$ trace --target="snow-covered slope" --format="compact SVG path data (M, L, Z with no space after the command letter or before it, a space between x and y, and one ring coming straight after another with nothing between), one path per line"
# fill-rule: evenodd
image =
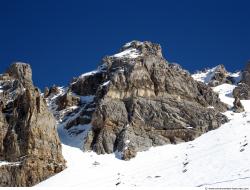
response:
M190 142L173 145L168 145L152 148L148 151L139 153L135 158L129 161L125 161L117 159L114 154L98 155L93 152L82 152L79 148L63 145L63 154L67 162L68 168L38 185L40 187L50 187L54 186L73 187L122 187L130 189L134 187L145 187L150 188L172 186L184 186L201 187L205 186L220 187L244 187L250 185L250 150L249 146L250 138L250 100L242 102L246 111L242 113L233 113L231 110L225 113L228 117L231 120L216 130L211 131ZM224 84L214 88L215 91L219 93L222 100L232 106L233 101L232 92L234 85Z
M71 122L79 116L83 110L90 111L91 111L91 104L93 103L94 97L95 96L79 96L75 94L74 95L75 97L79 97L82 105L82 107L75 105L77 106L71 106L66 108L59 111L57 110L58 106L56 102L58 97L63 95L68 92L68 88L64 87L58 87L59 93L57 94L52 94L46 98L49 109L52 111L57 120L57 130L62 144L81 149L83 148L83 144L85 140L88 131L91 127L91 125L90 124L82 125L76 125L68 129L66 129L66 125ZM80 76L81 77L83 77L95 72L96 71L92 71L92 72L87 73Z
M207 69L203 71L199 71L193 74L192 77L196 80L204 83L207 84L211 81L218 69L219 69L223 66L219 65L215 67L214 67L211 69ZM235 72L233 73L229 72L227 73L229 77L231 77L235 82L236 85L240 80L241 78L241 72L239 71L240 72Z

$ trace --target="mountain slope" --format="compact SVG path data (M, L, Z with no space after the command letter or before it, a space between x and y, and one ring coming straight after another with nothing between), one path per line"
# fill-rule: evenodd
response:
M155 187L178 186L192 186L201 187L205 186L214 187L240 187L249 186L250 182L250 150L249 146L250 138L250 100L243 100L242 103L247 111L240 113L236 113L229 111L223 113L228 117L230 121L219 128L206 133L192 141L173 145L169 144L164 146L151 148L147 151L138 153L136 158L126 162L115 158L115 154L98 155L93 152L83 152L79 149L65 145L63 145L63 154L67 161L68 168L62 172L37 185L40 187L44 186L49 187L53 186L76 187L124 187L128 188L135 187ZM223 84L213 88L218 93L221 100L232 107L234 99L232 96L232 92L235 86L230 84Z
M101 66L95 71L84 74L75 79L65 88L60 91L60 89L47 91L45 94L47 101L59 123L59 134L63 143L80 148L84 150L92 150L100 154L111 153L116 152L117 157L128 160L136 156L137 152L146 150L154 146L158 146L166 144L175 144L192 140L206 132L220 127L222 123L227 122L227 118L219 112L227 111L227 105L221 102L216 93L208 86L200 82L195 81L189 73L177 65L168 63L163 56L160 44L145 41L145 42L134 41L124 45L118 54L105 57ZM52 91L58 92L53 95Z

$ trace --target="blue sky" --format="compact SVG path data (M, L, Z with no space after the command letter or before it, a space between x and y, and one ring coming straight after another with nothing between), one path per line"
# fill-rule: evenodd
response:
M96 68L103 56L114 54L125 43L132 40L147 40L161 44L165 58L169 61L178 63L191 72L207 67L223 64L230 70L241 69L250 58L250 1L246 0L188 0L156 0L152 1L128 0L124 1L112 0L101 1L93 0L89 1L85 0L0 0L0 74L14 61L23 61L31 64L33 69L33 81L41 88L55 84L66 85L73 77Z

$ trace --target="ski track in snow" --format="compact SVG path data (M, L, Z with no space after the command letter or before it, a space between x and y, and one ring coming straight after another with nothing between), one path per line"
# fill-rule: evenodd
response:
M83 152L78 148L68 146L64 144L62 146L63 155L67 161L67 169L37 185L39 187L54 187L58 186L69 187L121 187L125 188L144 187L148 188L153 187L179 186L202 187L245 187L250 185L250 151L249 147L250 139L250 100L241 101L246 111L242 113L235 113L228 111L225 113L230 121L219 128L209 132L192 141L175 145L166 145L158 147L153 147L149 150L144 152L139 152L135 158L129 161L125 161L115 158L115 154L98 155L93 152ZM232 106L234 100L231 96L234 85L224 84L214 88L214 91L218 92L222 101Z

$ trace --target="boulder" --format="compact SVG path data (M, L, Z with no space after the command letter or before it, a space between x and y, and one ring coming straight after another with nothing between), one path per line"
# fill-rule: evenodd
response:
M240 101L240 98L239 97L235 97L235 99L233 103L234 107L233 105L233 111L237 113L244 112L245 111L243 106Z

